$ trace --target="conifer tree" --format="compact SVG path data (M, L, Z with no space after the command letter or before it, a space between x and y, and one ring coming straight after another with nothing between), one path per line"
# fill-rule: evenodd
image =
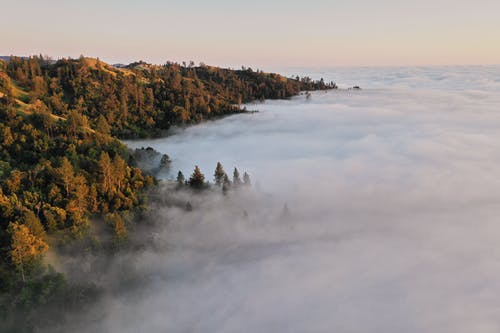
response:
M233 183L235 187L237 187L242 184L240 177L239 170L238 172L237 168L234 168L233 175Z
M249 174L246 172L244 172L243 178L243 182L245 186L251 186L251 182Z
M86 178L79 174L73 178L73 192L71 196L68 204L66 208L68 212L70 212L75 221L81 222L88 209L90 199L89 194L89 188L86 182Z
M205 177L202 173L198 166L195 166L195 167L194 171L189 180L189 184L192 188L197 189L202 189L205 185Z
M103 151L100 156L99 162L98 163L100 171L101 176L102 192L107 193L111 192L112 188L112 168L113 170L111 158L108 153Z
M96 131L100 133L105 135L109 135L111 128L106 119L103 115L99 115L99 116L97 119L95 127Z
M185 182L185 178L183 173L179 170L177 175L176 182L177 180L177 185L180 187L184 186Z
M224 171L221 163L219 162L218 161L214 174L214 178L215 184L216 186L220 186L223 184L224 180L224 178L226 175L225 171Z
M72 165L70 161L65 157L63 157L61 161L61 165L56 171L61 184L65 190L65 194L69 196L70 194L71 188L73 184L74 174L74 170Z

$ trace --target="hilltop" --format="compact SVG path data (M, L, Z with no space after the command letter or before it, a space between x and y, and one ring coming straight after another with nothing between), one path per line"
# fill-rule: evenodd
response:
M106 63L94 58L62 59L55 61L41 57L20 58L12 57L7 61L0 61L0 94L21 112L29 112L29 106L37 101L47 107L51 114L64 118L73 110L88 118L90 127L95 129L99 118L110 126L112 135L122 138L153 136L174 125L195 123L218 116L246 111L241 105L255 100L287 98L296 95L301 91L337 88L334 83L326 83L322 80L314 81L309 78L287 78L278 74L255 71L250 68L243 68L239 70L227 69L204 65L168 63L161 65L153 65L141 61L118 67Z

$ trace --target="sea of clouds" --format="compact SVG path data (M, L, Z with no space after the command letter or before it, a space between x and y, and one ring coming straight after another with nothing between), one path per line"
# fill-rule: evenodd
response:
M151 249L126 258L144 277L140 291L110 295L96 311L103 311L97 322L85 328L107 332L402 332L476 333L500 331L500 144L500 67L430 67L426 68L357 68L308 70L314 76L337 81L340 87L359 85L364 89L314 92L309 100L303 95L284 101L268 101L247 106L259 113L237 115L176 131L175 135L163 139L127 142L132 147L150 146L173 157L172 171L162 176L173 177L180 169L188 176L196 163L210 180L216 163L220 160L229 174L235 166L252 174L253 189L225 197L218 195L187 196L179 199L192 202L194 210L187 213L180 208L158 207L156 211L161 227L155 233Z

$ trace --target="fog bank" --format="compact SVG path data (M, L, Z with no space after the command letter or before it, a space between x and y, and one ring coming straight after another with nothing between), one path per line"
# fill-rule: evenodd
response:
M99 309L104 313L91 329L112 332L371 332L499 332L500 326L500 238L500 106L499 68L474 68L456 72L449 68L403 71L404 76L385 83L379 78L395 76L389 70L365 71L362 91L346 90L314 93L310 99L301 96L285 101L268 101L248 106L259 113L238 115L188 128L166 139L129 142L132 147L150 146L173 158L170 177L180 169L187 175L197 163L209 179L218 160L230 173L235 166L250 173L254 183L253 190L231 195L200 195L178 199L192 201L194 210L189 213L177 208L159 207L156 211L159 227L151 242L151 247L127 260L146 277L140 290L107 298ZM282 210L285 202L289 208L289 215ZM476 84L469 89L463 80Z

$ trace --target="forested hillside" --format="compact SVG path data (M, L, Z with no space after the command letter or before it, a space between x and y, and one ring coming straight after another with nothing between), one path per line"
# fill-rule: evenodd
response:
M240 104L262 99L274 99L291 97L303 90L313 90L335 88L335 84L303 78L289 79L277 74L269 74L247 68L236 70L225 69L203 65L169 63L159 66L138 62L118 68L92 58L65 59L55 62L39 57L24 59L12 57L9 62L3 62L0 66L0 89L6 96L7 100L24 107L38 100L45 105L52 114L64 117L73 111L88 118L90 128L94 129L105 123L109 124L113 135L123 138L153 135L176 124L193 123L221 115L242 112Z
M22 328L28 331L40 323L35 318L42 318L41 309L55 303L66 306L78 306L86 297L87 287L74 287L65 283L64 276L42 265L42 257L51 249L57 251L77 240L88 239L87 246L80 247L82 251L101 246L99 238L88 238L89 230L98 226L106 241L107 251L114 252L127 238L128 226L146 207L146 189L156 182L135 166L134 156L117 138L153 136L174 125L196 123L213 117L245 111L240 104L260 99L286 98L305 90L337 88L333 83L315 82L307 78L290 79L249 69L232 70L206 66L182 65L171 63L160 66L140 62L117 68L96 59L84 58L54 61L40 57L21 58L11 57L8 61L0 60L0 319L6 326L0 325L0 329L20 329L16 323L23 322ZM195 173L186 184L195 189L204 188L203 175ZM222 167L218 165L220 186L227 193L229 181L221 178ZM235 169L235 181L240 182ZM249 183L247 174L244 182Z
M21 312L43 318L37 307L53 303L56 297L68 296L74 304L76 295L69 295L62 275L49 271L42 263L42 257L50 248L57 249L84 238L92 226L91 222L102 224L103 236L112 238L111 246L116 246L127 238L127 224L132 216L142 209L144 197L142 190L153 183L152 177L146 176L133 165L129 151L122 143L103 132L92 130L79 114L73 111L64 119L51 115L43 103L35 102L21 112L16 107L8 106L4 97L0 102L0 305L0 318L16 321L11 314Z

